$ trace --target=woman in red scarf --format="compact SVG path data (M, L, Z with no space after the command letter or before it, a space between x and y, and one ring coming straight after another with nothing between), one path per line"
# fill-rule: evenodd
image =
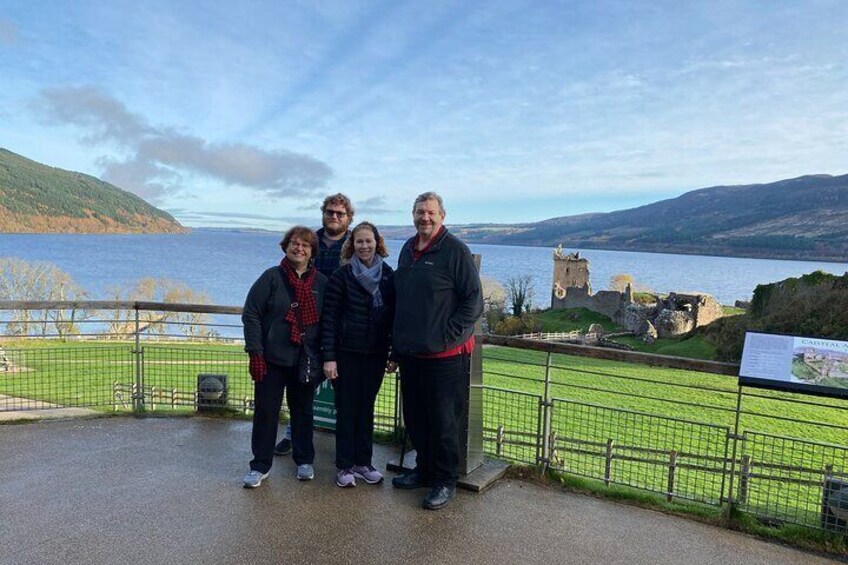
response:
M314 477L313 415L314 383L300 383L297 367L303 343L308 342L316 352L320 347L320 316L327 279L313 267L312 262L318 247L317 236L308 227L296 226L287 231L280 245L286 255L279 265L266 270L252 286L247 296L242 315L246 351L250 357L249 371L254 384L254 412L251 444L253 455L249 472L243 479L245 488L257 488L267 476L272 465L282 398L285 390L292 426L293 459L297 467L297 479L310 480Z

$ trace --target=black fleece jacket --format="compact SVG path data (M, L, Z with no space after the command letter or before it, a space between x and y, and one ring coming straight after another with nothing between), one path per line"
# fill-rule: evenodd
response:
M246 352L263 354L267 362L282 366L293 366L297 363L300 347L290 341L291 324L284 319L291 306L293 291L286 282L279 266L275 266L266 270L255 282L247 295L242 315ZM312 292L316 299L317 310L321 314L327 278L318 271L313 284ZM320 322L308 327L305 338L317 350L320 346Z
M324 361L336 360L338 350L386 356L390 345L390 338L395 306L394 272L390 266L383 262L380 284L383 307L376 311L372 307L374 297L355 280L350 264L341 267L334 272L327 285L322 316L322 353Z
M483 311L483 302L479 276L468 247L443 227L441 233L421 258L413 262L412 250L416 237L409 239L404 245L398 258L398 268L395 274L396 306L393 330L393 355L417 355L443 352L466 342L472 334L476 323Z

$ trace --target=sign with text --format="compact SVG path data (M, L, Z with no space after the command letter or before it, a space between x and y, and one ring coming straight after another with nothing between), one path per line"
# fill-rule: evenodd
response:
M746 332L742 360L739 373L741 385L814 394L824 396L848 398L848 342L827 339L753 332Z

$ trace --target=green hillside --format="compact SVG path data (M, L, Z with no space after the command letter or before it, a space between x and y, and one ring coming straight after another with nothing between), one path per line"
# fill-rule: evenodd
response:
M186 231L171 215L150 205L139 197L88 175L47 166L0 148L0 232L10 233L23 232L116 233L164 232L172 233Z

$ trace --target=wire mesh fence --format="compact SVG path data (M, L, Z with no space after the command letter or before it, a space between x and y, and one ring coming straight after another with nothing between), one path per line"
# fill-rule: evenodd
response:
M0 411L12 411L58 409L65 407L111 407L113 403L113 392L115 383L123 383L130 387L134 384L136 371L133 347L126 345L89 345L85 346L45 347L5 347L1 349L2 363L0 370Z
M541 396L532 394L483 386L484 411L483 416L483 432L484 452L497 458L525 464L537 464L541 455L541 421L542 401Z
M726 473L729 428L725 427L570 401L555 398L552 403L550 464L553 468L566 472L601 480L606 484L619 484L660 493L668 499L681 498L718 505L722 503L723 481Z

